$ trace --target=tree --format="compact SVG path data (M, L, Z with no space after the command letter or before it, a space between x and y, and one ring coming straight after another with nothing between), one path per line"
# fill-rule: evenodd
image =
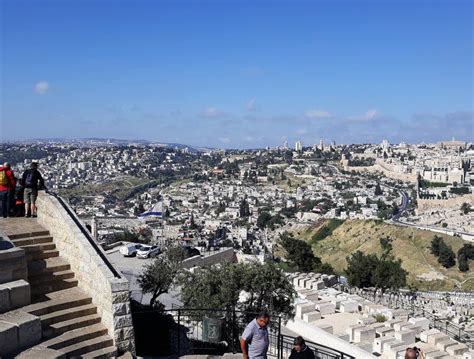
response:
M317 266L321 265L321 259L315 256L310 245L306 242L297 239L293 237L293 235L287 232L285 232L280 235L280 243L287 253L286 257L289 261L291 266L298 269L299 271L308 272L314 270Z
M247 199L243 199L240 203L239 208L239 213L240 217L246 217L250 216L250 214L249 203L245 200Z
M264 229L267 225L269 221L270 221L272 217L269 212L265 211L264 211L260 213L257 219L257 225L260 229Z
M444 242L442 238L436 235L435 235L431 242L431 253L435 256L439 256L440 248L440 247Z
M186 272L180 277L181 293L181 299L186 307L195 308L235 308L239 310L254 312L266 308L272 312L290 319L294 314L294 308L293 304L296 294L292 285L284 273L271 263L259 264L225 263L218 267L200 268L193 272Z
M406 285L406 278L407 272L402 268L400 259L395 259L390 257L390 258L379 259L375 272L373 274L373 286L377 289L381 289L382 294L388 289L392 289L396 290Z
M137 281L144 293L151 293L152 295L149 303L150 307L157 307L162 309L162 306L157 305L157 300L160 295L167 293L174 283L178 274L181 269L181 263L186 257L186 252L181 246L174 246L169 248L165 254L155 258L153 262L146 264L144 270L137 280Z
M242 289L248 294L248 298L243 304L242 309L249 312L255 312L267 307L269 311L280 315L287 319L293 318L294 314L294 302L296 295L293 285L283 272L272 263L266 263L262 265L255 264L248 266L244 272Z
M195 222L194 218L194 214L192 212L191 215L190 220L190 224L189 228L193 230L198 228L198 227Z
M152 295L149 303L150 307L154 307L159 296L168 292L172 285L176 275L177 274L175 268L167 261L161 257L157 257L153 262L146 265L144 270L137 280L144 294L145 293L151 293Z
M379 288L383 293L388 289L396 290L406 285L406 278L407 272L402 268L400 259L396 259L392 256L386 253L379 257L374 254L370 254L366 255L359 250L351 256L347 258L348 265L345 271L347 275L350 284L360 288L374 287L376 292Z
M383 192L379 184L377 183L375 187L374 193L376 197L377 196L383 195Z
M465 202L461 206L461 212L464 214L468 214L471 210L471 206L470 204Z
M441 264L446 268L454 267L455 263L455 255L451 247L447 245L443 241L441 246L440 247L438 261Z
M439 236L435 235L431 243L431 252L433 255L438 257L438 262L444 266L445 268L449 268L455 265L455 255L451 247L447 245L443 239Z
M373 286L372 276L376 269L378 264L378 257L374 254L365 255L362 251L357 251L351 256L347 258L347 267L345 271L349 283L354 286L361 288L365 288Z
M459 249L458 254L458 266L460 271L463 272L467 272L469 269L469 261L470 259L474 259L474 245L470 244L464 244L462 248Z
M393 249L393 245L392 244L393 241L389 236L381 238L380 239L379 241L383 251L383 256L388 256L392 250Z

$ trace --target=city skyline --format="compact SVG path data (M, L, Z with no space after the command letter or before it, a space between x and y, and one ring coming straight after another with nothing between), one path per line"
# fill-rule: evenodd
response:
M197 147L256 148L281 145L287 139L291 147L299 139L306 145L334 140L338 143L377 143L385 138L392 142L436 142L454 138L473 141L472 66L472 3L468 1L406 2L342 2L231 2L223 4L216 2L139 2L139 7L130 2L82 2L65 4L57 1L3 1L2 6L2 141L32 138L118 138L184 144Z

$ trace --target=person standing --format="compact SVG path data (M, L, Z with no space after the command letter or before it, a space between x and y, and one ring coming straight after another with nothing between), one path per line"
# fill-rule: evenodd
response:
M38 193L38 189L44 189L44 182L43 178L41 174L38 170L38 165L36 162L32 162L30 168L26 170L23 174L22 178L21 183L24 189L24 193L25 211L26 212L25 217L37 217L36 201Z
M0 193L1 209L3 218L7 218L10 214L10 210L11 198L12 195L15 191L16 184L16 180L13 172L9 163L5 162L3 166L0 166Z
M266 310L259 313L256 319L252 320L246 327L240 340L241 349L243 354L243 359L266 359L269 345L268 325L270 321L270 316Z
M315 359L315 356L313 351L307 346L306 345L305 340L300 336L299 336L294 339L294 347L291 352L289 359Z

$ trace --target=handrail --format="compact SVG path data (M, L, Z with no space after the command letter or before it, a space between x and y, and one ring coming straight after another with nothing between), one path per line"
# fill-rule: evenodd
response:
M185 308L181 307L174 309L166 309L162 311L156 309L137 311L133 311L134 315L147 315L151 312L159 312L170 315L177 321L177 336L181 335L180 325L196 325L196 322L200 322L205 315L211 313L220 313L224 314L236 325L238 319L235 314L248 314L257 315L258 313L239 310L232 308L225 309L223 308ZM269 334L273 341L276 352L270 355L279 359L284 359L283 352L291 351L295 337L288 335L282 334L281 330L282 320L281 316L270 313L272 320L270 326L272 333ZM355 359L355 357L336 349L314 342L306 341L306 345L311 349L322 355L323 358L344 359ZM238 349L238 345L231 340L230 346L233 350ZM195 314L201 312L202 317L198 315L199 319L193 319ZM235 330L235 325L225 326L227 328L232 328L232 331ZM233 338L235 333L233 331L231 338ZM247 324L238 322L244 326ZM200 340L198 333L198 338L194 338ZM178 345L178 354L180 349ZM237 347L233 347L235 343ZM181 341L178 338L178 343ZM201 334L202 336L202 327Z
M95 241L91 236L89 232L83 225L79 220L75 214L60 196L56 193L50 190L46 189L45 192L50 195L57 199L58 201L78 227L82 233L86 238L97 253L104 262L108 268L116 278L123 278L122 276L114 267L103 252L100 249L98 245Z
M339 350L326 346L322 344L309 341L305 340L305 344L310 348L314 350L324 350L328 352L327 354L335 355L339 355L341 357L339 358L355 359L354 357ZM282 344L284 343L293 345L295 337L283 334L280 334L281 340L282 340Z

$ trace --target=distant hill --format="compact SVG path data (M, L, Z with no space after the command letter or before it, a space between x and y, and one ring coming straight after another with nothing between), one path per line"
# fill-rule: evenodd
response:
M346 267L346 257L358 250L367 253L374 253L381 254L381 247L379 241L381 237L390 236L393 240L393 252L394 256L401 259L403 268L409 272L408 281L421 290L452 290L456 288L456 284L460 286L463 291L474 291L474 261L470 261L470 271L463 273L458 270L457 261L455 266L449 269L444 268L437 262L437 258L430 253L431 241L435 234L431 232L403 227L372 220L348 220L337 226L323 239L318 241L312 240L315 233L321 233L321 228L330 222L325 221L315 226L297 230L294 233L296 238L303 239L310 242L316 255L321 257L323 261L330 263L341 275ZM456 254L458 250L466 242L457 237L437 234L443 237L446 243L451 246Z
M53 138L35 138L31 139L18 141L8 141L11 143L57 143L75 143L85 145L128 145L132 144L145 145L153 145L172 148L183 149L188 148L190 152L202 152L214 149L212 148L203 147L195 146L190 146L185 144L175 143L165 143L140 139L134 140L121 139L107 138L83 138L75 139Z

